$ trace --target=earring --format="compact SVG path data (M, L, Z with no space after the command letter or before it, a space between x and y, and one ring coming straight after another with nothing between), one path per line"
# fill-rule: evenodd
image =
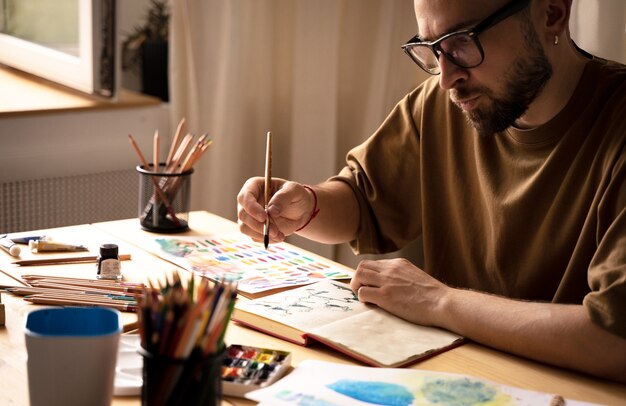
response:
M559 37L556 35L555 34L554 41L554 45L558 45L559 41Z

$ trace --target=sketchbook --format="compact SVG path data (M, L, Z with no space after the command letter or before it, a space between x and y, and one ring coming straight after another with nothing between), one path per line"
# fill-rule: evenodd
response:
M220 236L204 236L164 238L155 238L153 251L162 258L174 263L188 270L214 280L223 278L237 282L239 293L249 298L253 298L304 285L310 284L326 278L338 280L351 278L353 271L338 265L286 243L271 244L267 249L242 234L231 234Z
M461 344L464 339L460 336L439 328L420 326L401 319L375 306L359 302L356 296L346 284L334 281L326 280L310 285L252 300L237 302L231 320L300 345L307 346L312 340L320 342L366 364L381 367L399 367L406 366Z

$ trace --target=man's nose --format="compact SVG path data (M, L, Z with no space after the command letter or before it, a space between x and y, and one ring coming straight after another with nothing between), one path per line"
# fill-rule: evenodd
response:
M468 71L466 68L462 68L453 63L441 52L438 59L439 66L441 71L439 81L440 87L445 90L449 90L454 88L456 82L466 80L468 75Z

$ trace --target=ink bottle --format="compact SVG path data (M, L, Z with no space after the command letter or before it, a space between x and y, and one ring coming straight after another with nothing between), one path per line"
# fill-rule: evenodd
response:
M97 279L107 279L118 280L122 278L121 269L121 265L118 254L118 246L115 244L104 244L100 246L99 255L97 259Z

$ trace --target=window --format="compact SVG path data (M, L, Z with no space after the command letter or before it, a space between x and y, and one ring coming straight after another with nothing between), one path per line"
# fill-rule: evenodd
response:
M114 97L116 88L115 33L115 0L0 0L0 63L22 70L88 93L108 97Z

